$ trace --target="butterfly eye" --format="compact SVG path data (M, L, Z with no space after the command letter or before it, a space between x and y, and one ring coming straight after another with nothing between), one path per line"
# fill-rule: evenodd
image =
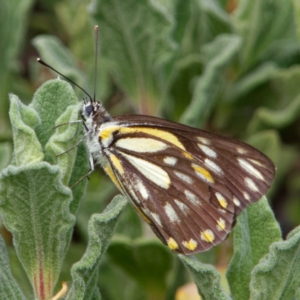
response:
M91 105L89 105L85 107L84 111L86 116L90 116L92 114L93 110L93 106Z

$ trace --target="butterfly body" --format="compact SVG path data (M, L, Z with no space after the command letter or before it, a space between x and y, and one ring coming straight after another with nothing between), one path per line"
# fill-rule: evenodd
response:
M133 206L152 228L154 232L170 249L179 253L190 254L207 250L224 240L234 225L236 217L245 207L261 198L267 191L273 179L275 172L274 166L270 159L254 148L242 142L224 137L219 135L162 119L143 115L124 115L111 118L101 104L95 101L90 101L83 104L82 114L86 131L86 140L90 155L91 168L94 169L94 161L101 165L118 188L130 201Z

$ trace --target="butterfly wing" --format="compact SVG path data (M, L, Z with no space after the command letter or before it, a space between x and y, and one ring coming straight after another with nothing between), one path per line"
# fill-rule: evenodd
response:
M218 135L161 119L147 116L132 115L115 117L113 122L108 122L100 128L99 138L106 161L104 168L123 193L127 195L133 205L149 224L157 236L173 250L181 253L188 254L207 250L225 239L234 224L236 215L245 207L261 198L266 192L269 187L274 176L275 170L273 163L264 155L257 150L244 143Z

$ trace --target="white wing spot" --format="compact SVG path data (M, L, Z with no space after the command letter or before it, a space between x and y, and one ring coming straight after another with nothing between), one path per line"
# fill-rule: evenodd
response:
M243 195L246 200L250 201L250 197L248 193L247 192L243 192Z
M172 223L176 222L180 223L180 219L179 219L177 214L173 208L170 203L168 203L164 206L165 210L165 211L168 217Z
M192 178L185 174L178 171L174 171L174 174L183 181L189 184L192 184L193 182Z
M189 191L190 190L185 190L184 193L188 201L190 201L192 204L197 205L201 205L201 203L196 195Z
M159 216L159 215L152 212L150 212L151 215L156 222L157 223L158 223L161 228L162 226L161 220Z
M247 150L243 148L238 147L237 149L236 147L237 152L240 154L246 154L247 152Z
M163 160L165 163L171 166L175 166L175 165L177 162L177 158L173 157L168 156L170 157L165 157Z
M241 202L235 197L233 197L233 201L235 205L239 207L241 204Z
M214 151L209 147L201 144L197 144L200 149L208 156L212 158L216 158L217 157L217 153Z
M245 160L241 158L239 158L237 159L241 167L246 171L252 175L259 179L264 180L264 178L262 174L255 168L249 163Z
M132 198L138 203L140 203L140 200L135 193L135 192L132 187L128 185L128 186L130 193L131 197L128 198Z
M183 213L185 215L187 215L189 211L189 209L185 204L180 201L176 199L174 199L174 200L176 204Z
M155 184L161 187L161 188L168 189L171 183L170 178L167 172L161 168L156 165L149 162L143 159L132 156L121 152L121 153L134 167L138 169L138 171L142 173L144 176Z
M203 144L208 145L210 145L210 140L203 137L197 137L198 141L199 141Z
M259 190L257 186L251 178L246 177L245 180L245 184L252 190L256 192L260 191Z
M122 138L118 140L117 139L116 146L130 151L132 151L142 153L153 153L158 152L164 150L169 147L168 146L168 145L160 141L155 139L138 137L132 138L127 138Z
M264 167L264 165L260 162L256 160L248 158L249 161L261 167Z
M149 198L149 194L146 188L141 180L136 180L136 187L137 189L140 193L142 195L143 199L147 200Z
M221 175L223 175L223 172L221 168L215 163L211 160L207 158L204 161L205 163L208 167L209 168L215 172Z

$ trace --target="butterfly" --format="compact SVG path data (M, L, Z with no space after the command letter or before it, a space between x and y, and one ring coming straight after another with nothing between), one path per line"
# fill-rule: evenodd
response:
M208 250L225 239L230 232L236 221L236 217L249 205L259 200L268 190L275 175L275 166L269 158L248 144L217 134L158 118L144 115L124 115L111 117L102 104L93 98L77 84L38 58L39 62L61 75L88 95L89 99L83 101L81 113L85 132L84 137L89 153L90 170L88 176L94 169L96 164L100 164L122 194L126 196L135 209L150 226L159 239L173 251L187 255Z
M85 139L90 155L91 172L94 168L94 163L100 164L122 194L126 196L136 210L150 226L159 239L173 251L187 255L208 250L225 239L234 225L237 217L242 210L252 203L258 201L267 191L275 175L275 168L273 162L263 154L254 148L242 142L213 133L154 117L143 115L124 115L111 117L100 102L91 99L83 102L82 113L85 130Z

